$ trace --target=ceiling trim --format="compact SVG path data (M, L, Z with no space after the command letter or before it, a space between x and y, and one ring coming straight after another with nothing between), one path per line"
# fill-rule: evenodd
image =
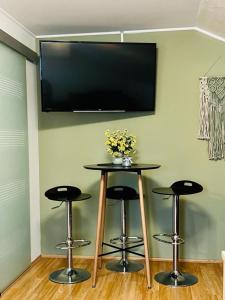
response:
M195 30L196 27L185 27L181 28L170 28L156 29L152 29L134 30L125 30L121 31L103 32L81 33L69 34L43 35L37 35L36 38L40 39L44 38L63 37L83 36L105 35L122 34L120 33L127 34L141 33L150 32L156 32L175 31L194 30Z
M199 32L209 36L215 39L219 40L223 42L225 42L225 38L222 37L207 31L198 27L195 27L195 30Z
M121 31L113 31L109 32L101 32L83 33L67 34L62 34L46 35L36 35L36 38L41 39L46 38L61 37L65 37L82 36L89 36L104 35L108 35L121 34Z
M137 30L126 30L122 32L125 34L130 34L150 32L167 32L180 31L184 31L193 30L196 28L194 27L181 27L179 28L167 28L153 29Z
M85 36L107 35L120 34L131 34L153 32L151 33L158 32L164 32L183 31L189 31L193 30L201 33L223 42L225 42L225 38L207 31L199 27L183 27L179 28L171 28L153 29L133 30L116 31L108 32L99 32L83 33L69 34L49 35L37 35L36 38L38 39L59 38L66 37Z

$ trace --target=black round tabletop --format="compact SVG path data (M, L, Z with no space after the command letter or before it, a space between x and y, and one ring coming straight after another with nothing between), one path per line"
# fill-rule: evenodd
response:
M143 170L156 169L160 167L160 165L156 164L132 164L131 166L127 167L121 166L123 165L118 165L110 163L101 163L99 164L85 165L84 168L92 170L97 170L113 172L119 171L132 172L137 172Z

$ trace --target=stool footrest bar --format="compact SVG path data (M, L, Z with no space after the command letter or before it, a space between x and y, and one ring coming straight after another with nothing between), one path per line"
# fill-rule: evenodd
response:
M110 243L113 244L122 245L126 245L130 244L139 243L143 242L143 238L142 237L138 237L139 236L135 237L127 237L125 241L125 243L122 239L122 237L117 237L110 240Z
M184 239L180 238L181 237L176 237L176 240L174 234L162 233L158 234L153 235L153 238L161 242L174 245L179 245L184 243ZM170 241L169 241L165 239L164 239L160 237L170 238L172 240Z
M72 242L70 246L70 244L66 242L62 242L56 245L57 250L58 249L65 250L78 248L89 245L90 243L91 245L91 242L87 240L73 240L73 242Z

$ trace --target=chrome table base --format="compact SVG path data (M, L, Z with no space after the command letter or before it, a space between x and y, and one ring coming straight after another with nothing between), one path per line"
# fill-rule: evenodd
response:
M90 278L90 273L83 269L77 269L79 268L73 269L66 268L66 269L57 270L50 274L49 279L54 282L56 283L67 284L72 284L81 282L86 280Z
M156 281L162 284L173 287L177 287L190 286L198 282L198 281L197 277L187 273L180 273L177 275L172 272L161 272L157 274L154 277Z
M125 263L122 259L118 261L113 261L106 264L106 268L109 270L116 272L120 272L124 273L131 272L135 272L139 271L144 268L143 264L136 262L132 261L128 261L128 259Z

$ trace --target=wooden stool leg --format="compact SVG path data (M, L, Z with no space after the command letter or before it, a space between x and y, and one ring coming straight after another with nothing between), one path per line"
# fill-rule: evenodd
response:
M103 252L103 246L102 244L104 240L104 235L105 223L105 219L106 203L106 197L107 181L107 172L104 177L104 184L103 197L104 201L103 205L102 214L101 231L100 235L99 252L99 254L102 254ZM98 267L101 268L102 268L102 257L99 257L99 263Z
M144 203L143 190L143 186L141 172L139 172L138 175L138 186L139 190L140 204L141 216L143 235L144 245L145 261L146 267L147 283L147 287L150 288L151 288L150 269L149 260L148 245L147 232L146 223L145 212Z
M101 175L100 186L99 197L98 216L97 223L96 242L95 253L94 262L93 279L92 283L92 287L95 287L96 285L96 281L97 269L98 259L100 244L101 235L102 229L101 231L102 221L102 214L104 207L104 201L105 203L104 194L106 180L105 177L108 174L102 171Z

